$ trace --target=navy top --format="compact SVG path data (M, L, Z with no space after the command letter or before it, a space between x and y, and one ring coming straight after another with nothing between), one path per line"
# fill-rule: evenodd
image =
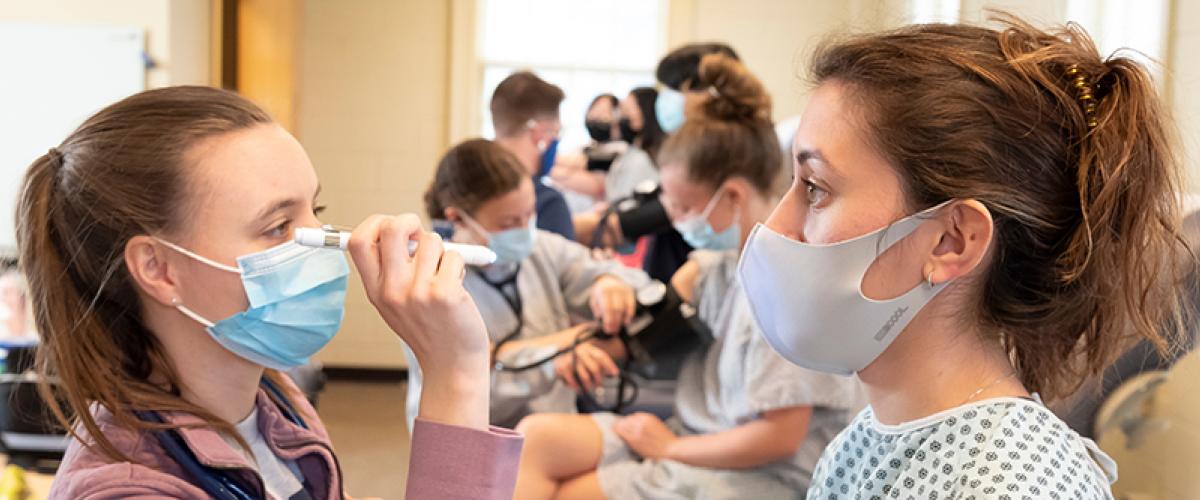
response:
M572 217L563 195L555 189L543 184L539 179L535 179L537 226L540 229L558 234L570 240L575 241L575 232Z

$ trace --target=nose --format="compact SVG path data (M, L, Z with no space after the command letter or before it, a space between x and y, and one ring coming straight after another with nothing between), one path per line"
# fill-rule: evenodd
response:
M794 193L794 189L787 192L777 205L765 223L768 228L786 237L800 242L807 243L803 233L806 212L803 204Z

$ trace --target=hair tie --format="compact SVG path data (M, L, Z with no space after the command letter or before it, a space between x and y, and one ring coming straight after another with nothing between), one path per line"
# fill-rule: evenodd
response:
M715 86L710 86L706 89L710 95L715 98L720 98L721 96L720 92L718 90Z
M1074 89L1076 94L1076 98L1082 106L1085 113L1088 129L1096 127L1098 123L1096 116L1098 98L1088 75L1081 70L1077 64L1072 64L1066 71L1066 75L1071 78L1071 85Z

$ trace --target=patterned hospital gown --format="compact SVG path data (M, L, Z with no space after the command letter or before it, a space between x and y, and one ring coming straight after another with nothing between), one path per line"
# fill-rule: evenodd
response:
M865 409L827 448L815 472L808 498L823 500L860 499L1063 500L1112 498L1110 483L1116 479L1115 463L1090 440L1078 435L1036 400L1017 398L996 398L965 405L908 423L892 426L877 422L870 408Z

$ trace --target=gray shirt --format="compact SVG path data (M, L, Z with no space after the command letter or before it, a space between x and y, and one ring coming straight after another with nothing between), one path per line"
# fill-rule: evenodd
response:
M592 285L601 276L610 275L625 281L636 290L650 283L650 278L641 270L629 268L614 260L595 259L588 248L553 233L539 231L533 251L519 266L496 265L468 270L463 283L481 312L492 342L498 342L518 326L517 316L503 294L513 292L508 286L503 293L483 279L500 282L516 273L516 287L520 292L523 323L517 339L535 338L559 332L581 322L593 319L589 303ZM536 412L575 412L575 393L555 376L552 362L538 368L520 372L492 371L491 423L512 428L523 416ZM407 405L410 429L418 411L422 376L414 357L406 350L409 360L409 387ZM508 352L497 361L509 366L517 366L541 359L555 351L553 347L519 349Z
M637 186L646 181L659 182L659 173L653 160L647 152L635 146L630 146L619 156L615 159L605 178L605 200L610 203L632 195Z
M714 343L705 350L694 353L685 362L680 374L675 410L676 416L687 431L697 434L707 434L725 431L761 417L763 412L797 406L812 406L813 410L806 436L799 452L789 461L775 462L764 467L784 480L799 487L807 487L816 464L824 448L848 423L856 410L865 406L865 396L856 378L816 372L799 367L785 360L771 348L757 329L736 276L737 251L719 252L697 250L691 254L690 260L698 264L700 268L694 290L699 317L709 326L715 337Z

